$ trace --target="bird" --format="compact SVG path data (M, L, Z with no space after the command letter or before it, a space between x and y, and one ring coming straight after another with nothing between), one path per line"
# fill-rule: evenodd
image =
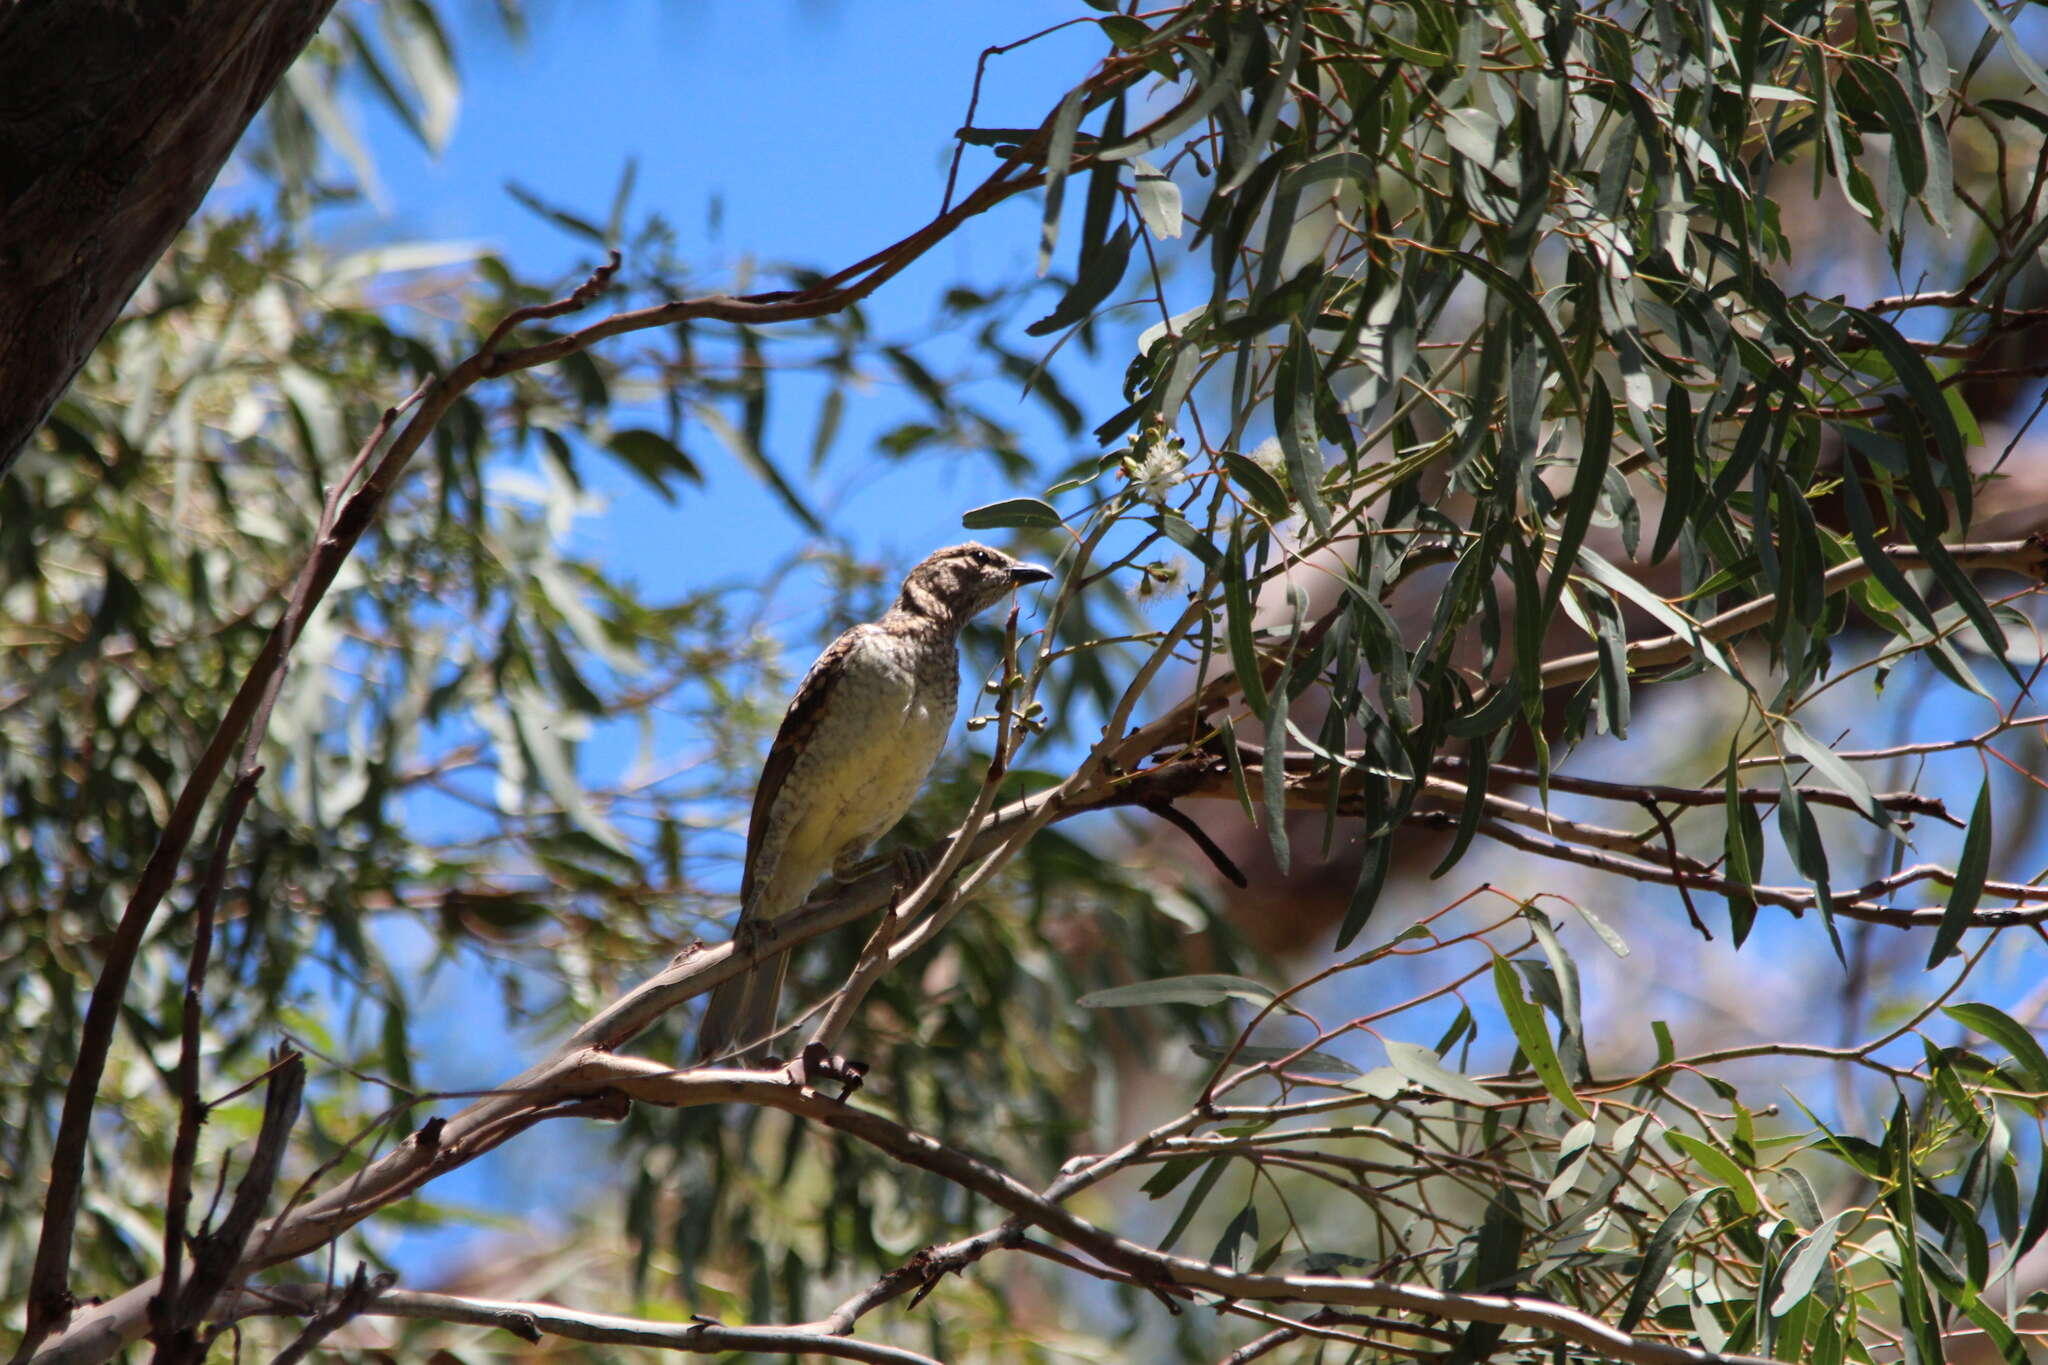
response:
M867 870L862 855L904 815L944 746L956 712L959 688L958 635L969 621L1019 587L1052 579L1052 571L971 541L935 551L909 571L894 604L879 620L850 627L828 646L800 681L766 758L752 802L734 943L751 952L827 873L846 881ZM697 1060L746 1060L766 1050L759 1045L772 1033L789 954L778 951L713 989L698 1032Z

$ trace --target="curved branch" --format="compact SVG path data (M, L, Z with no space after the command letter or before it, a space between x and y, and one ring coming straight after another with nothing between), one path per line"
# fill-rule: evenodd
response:
M584 1312L544 1303L503 1301L440 1293L386 1289L369 1297L358 1310L362 1316L418 1319L503 1329L534 1345L549 1336L590 1343L630 1345L691 1353L756 1352L766 1354L816 1355L881 1365L940 1365L933 1358L904 1349L848 1338L824 1323L783 1326L733 1327L702 1319L679 1324ZM230 1311L233 1318L317 1312L327 1293L323 1285L295 1284L246 1289Z
M586 1060L584 1073L642 1102L680 1106L711 1102L713 1096L789 1112L856 1138L896 1160L939 1175L1011 1212L1022 1224L1037 1227L1143 1284L1196 1290L1230 1300L1303 1303L1407 1312L1458 1322L1484 1322L1524 1328L1593 1349L1610 1358L1645 1365L1762 1365L1761 1358L1721 1355L1634 1336L1564 1304L1527 1296L1460 1293L1368 1279L1242 1273L1146 1247L1088 1222L984 1160L882 1116L773 1078L780 1073L713 1073L675 1070L637 1058L601 1054Z

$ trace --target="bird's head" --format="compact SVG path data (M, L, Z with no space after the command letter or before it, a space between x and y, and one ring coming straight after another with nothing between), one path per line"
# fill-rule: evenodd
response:
M905 581L898 608L957 626L993 605L1018 586L1052 579L1053 572L978 543L970 542L936 551L912 569Z

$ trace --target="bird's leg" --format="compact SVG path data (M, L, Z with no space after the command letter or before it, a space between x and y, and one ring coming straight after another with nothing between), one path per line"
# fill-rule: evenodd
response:
M891 855L877 855L870 857L860 857L857 853L849 852L834 860L831 869L831 878L838 884L850 884L890 864L893 860Z
M843 1103L860 1087L870 1068L867 1063L832 1054L821 1042L813 1041L804 1046L798 1057L782 1065L785 1077L791 1083L801 1088L823 1090L822 1082L837 1081L842 1087L838 1099Z

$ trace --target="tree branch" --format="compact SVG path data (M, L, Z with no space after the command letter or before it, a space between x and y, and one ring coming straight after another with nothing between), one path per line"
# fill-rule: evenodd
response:
M395 1272L384 1272L373 1279L363 1264L359 1263L348 1286L326 1306L320 1308L294 1338L272 1361L270 1365L298 1365L320 1341L351 1319L364 1313L378 1294L389 1287L396 1279Z
M728 1100L787 1111L858 1139L897 1161L938 1174L1141 1283L1202 1291L1225 1300L1308 1303L1344 1308L1386 1309L1460 1322L1485 1322L1526 1328L1545 1336L1588 1347L1612 1359L1647 1365L1763 1365L1760 1358L1716 1354L1629 1335L1590 1315L1552 1301L1523 1296L1460 1293L1368 1279L1240 1273L1205 1262L1157 1251L1095 1226L983 1160L878 1114L858 1109L817 1092L767 1079L775 1073L715 1073L674 1070L642 1059L605 1054L589 1057L583 1072L642 1102L680 1106Z
M1722 643L1769 623L1777 611L1777 595L1766 594L1699 623L1697 633L1674 634L1629 644L1626 653L1629 672L1690 660L1700 638ZM2023 540L1947 546L1951 558L1961 568L1980 571L2006 571L2039 581L2048 580L2048 535L2038 533ZM1547 662L1540 668L1541 685L1545 691L1583 681L1597 673L1601 657L1595 650ZM1860 559L1835 566L1822 576L1823 595L1837 594L1870 577L1874 571L1868 562ZM1883 547L1883 554L1900 568L1921 568L1927 565L1926 557L1913 545L1895 544Z
M158 1359L165 1364L204 1356L195 1331L198 1322L186 1320L179 1310L181 1273L192 1177L199 1131L208 1110L201 1097L199 1067L205 978L210 957L215 915L236 835L263 769L253 766L240 774L220 815L213 856L194 908L193 936L181 1009L180 1052L174 1078L180 1112L172 1153L163 1242L162 1290L151 1306L152 1332L159 1346Z
M1725 877L1679 870L1521 832L1499 822L1487 822L1479 831L1505 845L1546 857L1590 867L1640 881L1750 897L1759 903L1778 906L1799 914L1819 906L1818 896L1801 888L1741 884ZM1908 885L1928 881L1953 882L1953 870L1934 864L1919 864L1852 889L1831 892L1835 916L1902 929L1939 927L1947 912L1945 906L1906 908L1880 904L1876 899ZM2014 900L2027 907L2004 910L1976 909L1967 921L1970 928L2001 928L2048 923L2048 887L1986 880L1983 893Z
M1723 806L1727 798L1721 789L1679 787L1660 784L1623 783L1558 772L1539 774L1534 769L1498 762L1488 764L1488 772L1529 787L1546 784L1553 790L1639 805L1667 805L1692 808ZM1907 791L1872 794L1875 803L1893 813L1930 816L1960 829L1965 823L1954 816L1940 798ZM1848 794L1834 789L1802 785L1796 789L1807 803L1848 810L1858 809L1858 802ZM1746 804L1772 805L1783 799L1780 788L1738 788L1736 799ZM1437 755L1432 762L1433 769L1456 775L1470 772L1469 760L1453 755Z
M881 1365L940 1365L930 1357L900 1348L852 1339L823 1323L782 1326L733 1327L702 1319L684 1323L662 1322L578 1311L546 1303L501 1301L438 1293L385 1289L368 1297L360 1311L365 1316L428 1320L502 1329L534 1345L549 1335L587 1343L629 1345L691 1353L752 1352L766 1354L815 1355ZM325 1296L323 1285L295 1284L246 1289L232 1309L233 1317L316 1312Z

